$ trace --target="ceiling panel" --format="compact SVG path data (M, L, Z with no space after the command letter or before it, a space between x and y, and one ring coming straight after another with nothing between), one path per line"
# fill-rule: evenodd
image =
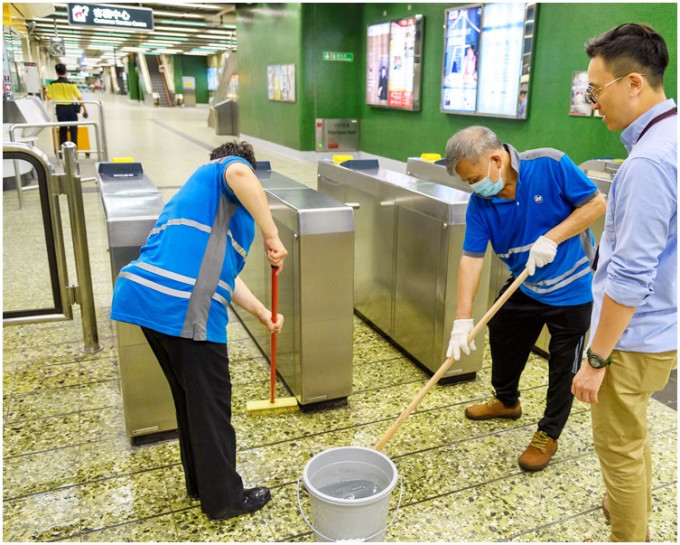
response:
M43 9L40 17L32 16L27 4L15 3L11 5L25 15L31 38L39 41L41 47L48 47L51 39L57 37L64 40L66 48L65 58L70 60L87 57L87 65L112 64L114 58L119 59L130 51L142 51L149 54L176 53L204 55L237 49L235 18L235 5L224 3L192 3L145 2L132 4L127 3L127 7L144 7L153 9L154 31L134 31L126 29L106 29L68 24L67 4L53 4L53 12L46 15ZM105 2L107 6L126 7L125 3Z

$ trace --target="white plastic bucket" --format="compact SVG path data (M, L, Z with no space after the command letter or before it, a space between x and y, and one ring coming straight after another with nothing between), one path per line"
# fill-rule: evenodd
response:
M330 541L352 540L363 541L383 541L386 529L394 522L399 506L395 509L395 514L390 523L386 525L391 493L399 479L397 468L391 460L379 451L363 447L338 447L321 452L312 458L305 466L302 477L303 483L310 495L311 523L306 517L300 502L298 481L298 506L303 517L319 540ZM359 481L370 481L376 485L377 491L368 497L347 499L328 495L319 489L354 480ZM400 490L399 505L401 500Z

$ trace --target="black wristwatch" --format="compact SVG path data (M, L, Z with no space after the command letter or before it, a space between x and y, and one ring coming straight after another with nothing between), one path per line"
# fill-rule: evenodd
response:
M588 362L590 366L596 369L600 369L609 366L611 363L611 355L605 360L600 356L594 353L588 348L586 352Z

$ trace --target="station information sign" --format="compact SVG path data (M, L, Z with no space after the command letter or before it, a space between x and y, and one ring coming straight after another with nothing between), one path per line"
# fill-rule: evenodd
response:
M153 30L153 10L148 8L130 7L123 5L108 5L77 3L71 3L68 10L69 24L75 25L113 28L119 28L129 30L142 30L144 31Z

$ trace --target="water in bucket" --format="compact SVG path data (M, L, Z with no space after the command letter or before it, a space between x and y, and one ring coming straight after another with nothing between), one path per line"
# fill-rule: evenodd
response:
M380 492L383 488L379 487L375 482L369 480L359 479L342 481L324 486L319 488L319 491L332 497L351 500L370 497Z

